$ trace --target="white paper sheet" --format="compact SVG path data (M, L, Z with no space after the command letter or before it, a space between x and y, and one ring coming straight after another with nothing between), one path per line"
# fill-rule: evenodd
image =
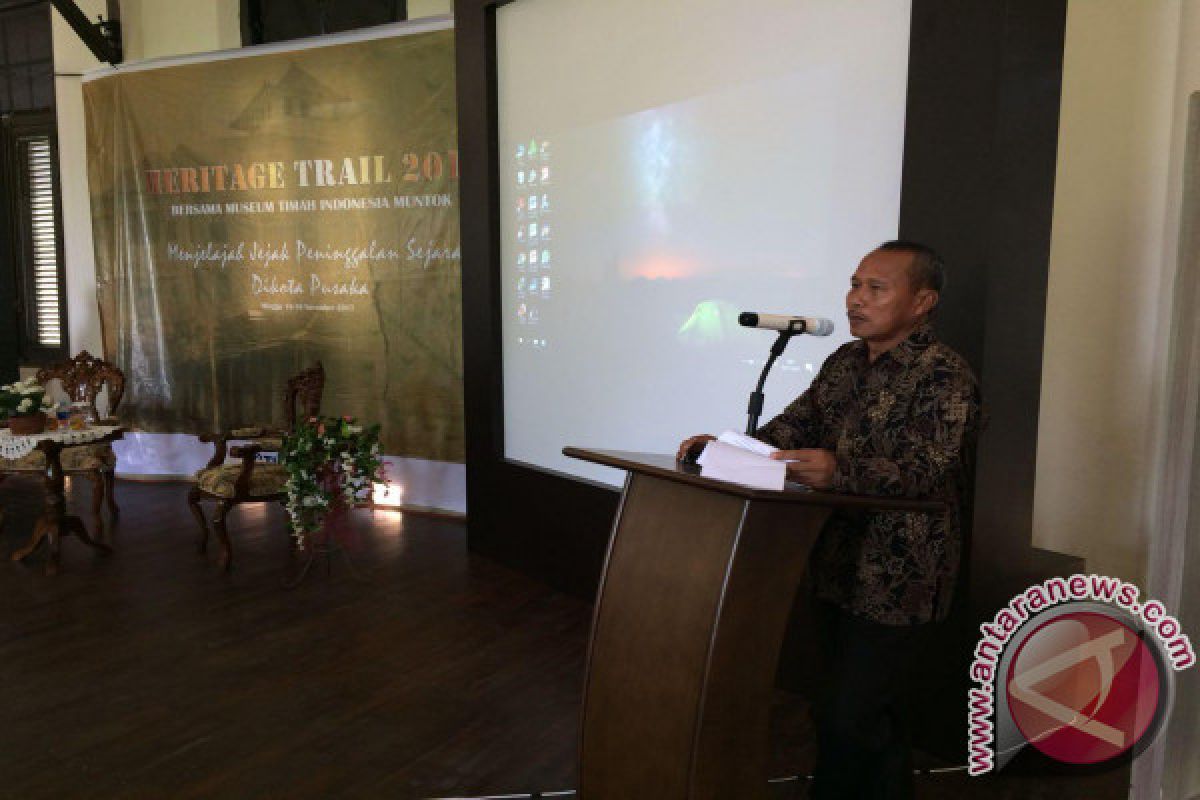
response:
M786 463L768 457L777 449L744 435L726 431L715 441L709 443L697 460L703 476L757 488L772 490L783 490L786 479Z

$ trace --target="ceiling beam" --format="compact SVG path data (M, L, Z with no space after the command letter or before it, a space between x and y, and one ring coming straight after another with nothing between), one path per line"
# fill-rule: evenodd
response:
M116 3L108 3L111 19L92 23L83 11L79 9L74 0L49 0L98 60L114 65L121 63L123 57L122 52L119 17L111 15Z

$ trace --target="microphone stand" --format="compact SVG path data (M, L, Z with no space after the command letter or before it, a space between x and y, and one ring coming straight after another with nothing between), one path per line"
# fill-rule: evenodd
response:
M757 429L765 398L763 391L764 385L770 370L776 360L785 350L792 336L805 332L805 327L802 320L796 320L791 322L788 330L780 331L776 340L771 347L769 356L760 375L756 388L750 395L748 406L748 421L746 434L752 436Z

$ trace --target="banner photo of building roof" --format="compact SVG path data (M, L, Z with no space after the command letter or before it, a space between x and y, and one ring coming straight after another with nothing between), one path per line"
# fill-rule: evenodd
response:
M458 158L455 108L453 32L448 29L405 33L401 26L384 37L115 71L91 77L84 88L98 292L106 355L126 372L126 420L142 430L198 433L240 426L283 423L282 392L287 378L319 360L327 373L321 412L381 423L387 453L443 461L463 461Z

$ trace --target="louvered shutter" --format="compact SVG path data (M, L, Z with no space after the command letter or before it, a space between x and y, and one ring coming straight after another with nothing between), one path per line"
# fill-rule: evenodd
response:
M9 214L14 246L12 254L18 286L19 357L24 364L47 364L67 357L65 289L55 123L53 112L18 112L4 117L3 181L10 186Z
M20 143L20 157L26 191L27 256L26 277L28 281L26 319L27 333L38 348L59 349L62 345L62 305L56 195L55 191L53 149L48 135L24 137Z

